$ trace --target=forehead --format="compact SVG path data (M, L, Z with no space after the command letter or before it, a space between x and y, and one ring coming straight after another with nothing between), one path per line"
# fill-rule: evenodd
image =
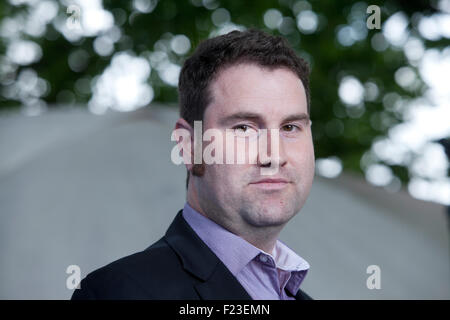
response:
M205 120L223 117L238 112L250 112L260 114L262 118L269 118L278 116L283 117L291 114L300 112L307 113L307 103L305 91L302 83L300 79L294 72L287 68L281 67L271 69L248 63L243 63L229 67L220 71L218 75L211 84L210 91L213 99L211 103L205 111Z

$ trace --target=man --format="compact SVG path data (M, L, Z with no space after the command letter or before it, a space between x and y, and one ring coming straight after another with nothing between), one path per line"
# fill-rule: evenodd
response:
M189 133L189 139L180 139L184 159L195 154L194 121L202 121L202 130L215 129L222 133L231 132L233 141L239 140L249 146L251 139L267 141L265 157L261 151L253 152L246 146L247 160L244 164L198 163L186 161L187 176L187 202L177 215L163 238L145 250L114 262L89 274L81 283L81 288L74 292L72 299L312 299L299 288L309 268L309 264L278 239L281 230L293 216L301 210L309 194L314 175L314 153L309 116L309 70L307 64L281 39L254 29L242 32L236 31L202 42L192 56L185 63L180 74L179 87L181 115L174 128ZM222 151L226 154L239 149L227 139ZM272 174L261 173L264 168L273 168Z

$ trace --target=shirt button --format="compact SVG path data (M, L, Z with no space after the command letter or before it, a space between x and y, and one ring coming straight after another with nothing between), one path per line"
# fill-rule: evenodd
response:
M260 261L264 263L266 263L268 259L267 256L266 256L262 254L259 256Z

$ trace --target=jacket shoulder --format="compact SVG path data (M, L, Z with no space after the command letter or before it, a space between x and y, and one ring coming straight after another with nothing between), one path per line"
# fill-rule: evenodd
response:
M185 272L183 270L179 258L167 243L164 237L143 251L135 253L112 262L88 274L80 283L80 289L76 289L72 296L72 300L111 299L158 299L164 292L164 288L171 287L171 283L178 281L186 280Z

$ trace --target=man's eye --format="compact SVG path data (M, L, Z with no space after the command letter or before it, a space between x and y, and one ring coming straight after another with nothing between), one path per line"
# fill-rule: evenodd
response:
M248 125L242 124L243 125L238 125L232 128L234 132L234 134L238 137L253 137L258 135L258 131Z
M249 130L249 126L245 125L239 125L233 128L236 131L245 132Z
M300 130L300 128L298 126L290 124L286 125L284 125L283 128L284 131L288 132L292 132L296 130Z

